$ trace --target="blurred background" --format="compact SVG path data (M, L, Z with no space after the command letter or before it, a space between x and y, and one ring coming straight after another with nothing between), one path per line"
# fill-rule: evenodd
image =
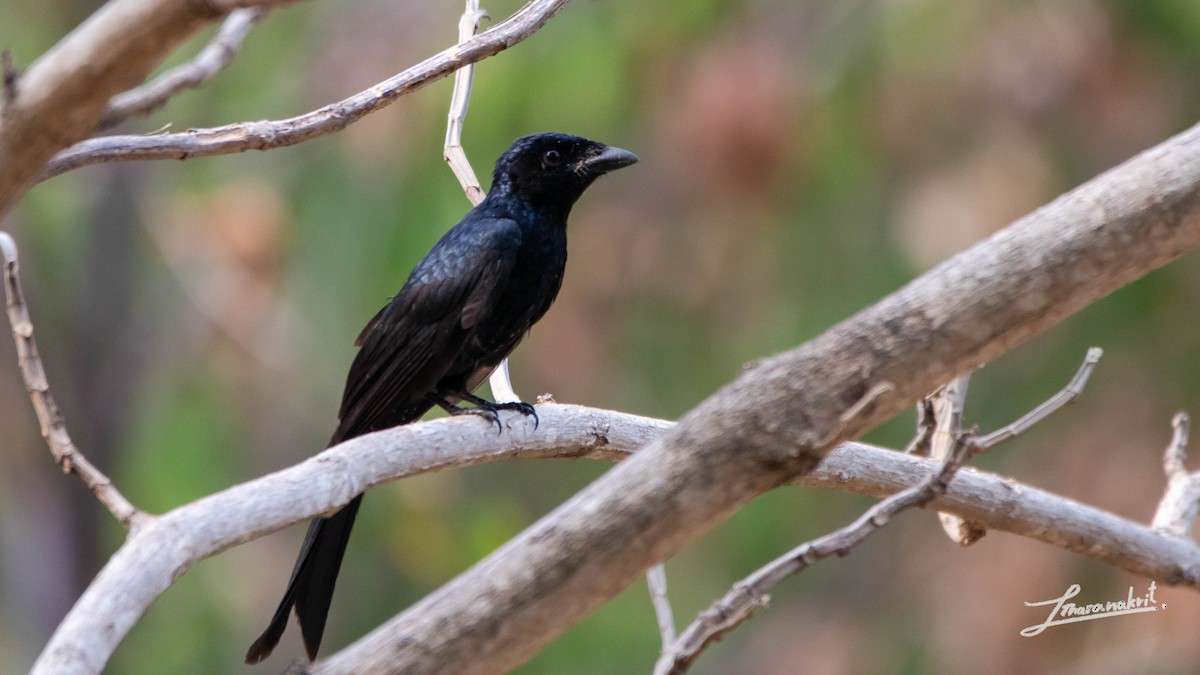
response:
M568 275L557 303L511 360L515 387L520 394L674 419L735 376L744 363L800 344L1033 208L1200 120L1200 4L1187 0L1024 1L944 0L775 0L650 3L613 0L574 2L530 40L480 65L463 143L486 187L494 159L516 136L549 129L581 134L635 151L642 163L598 182L573 211ZM413 264L470 206L440 156L451 81L445 79L333 136L266 153L85 168L36 187L4 225L22 246L23 279L51 383L77 443L140 508L157 513L300 461L321 449L331 430L358 330L400 286ZM1144 594L1149 581L1042 544L995 531L967 550L948 542L931 512L906 514L844 559L830 560L776 588L771 605L701 658L697 673L1196 672L1200 597L1193 591L1158 589L1165 611L1051 628L1034 639L1017 633L1047 614L1024 606L1082 584L1081 603ZM1107 298L975 374L966 417L988 430L1011 420L1065 384L1090 345L1103 346L1105 357L1081 402L975 464L1141 522L1149 521L1164 485L1160 459L1175 411L1200 412L1200 262L1192 255ZM609 468L604 463L566 460L508 463L423 476L370 491L338 585L324 648L330 654L447 581ZM204 87L121 129L134 134L296 115L362 90L454 42L458 2L358 0L350 3L308 2L275 12L253 31L232 66ZM60 475L42 441L7 338L0 340L0 659L12 673L26 669L81 590L122 541L122 531L75 479ZM251 671L240 659L278 602L305 528L301 524L197 564L157 601L114 655L113 673L277 672L302 653L293 628L270 662ZM668 564L671 596L679 620L689 620L734 581L790 547L848 522L872 500L815 489L787 488L757 500ZM522 674L649 672L660 644L644 585L636 584L519 669ZM0 10L0 43L25 67L100 4L78 0L7 0ZM903 448L915 424L909 412L868 436L868 441ZM485 2L497 21L519 8L518 0ZM204 45L211 29L181 49L174 64Z

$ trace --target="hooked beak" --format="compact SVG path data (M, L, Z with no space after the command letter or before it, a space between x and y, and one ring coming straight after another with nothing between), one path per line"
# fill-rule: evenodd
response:
M589 171L598 174L607 173L639 162L637 156L630 152L619 148L607 146L600 153L584 160L584 164Z

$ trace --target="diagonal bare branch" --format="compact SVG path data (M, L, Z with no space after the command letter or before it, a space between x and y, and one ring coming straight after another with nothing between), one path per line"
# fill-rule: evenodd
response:
M230 13L213 39L191 60L164 72L151 81L114 97L109 102L97 125L98 130L108 129L134 116L147 115L165 104L173 97L184 90L198 88L231 63L253 26L269 13L270 7L239 8Z
M902 511L926 505L938 495L945 494L953 477L976 448L959 432L945 451L940 466L918 484L891 495L871 507L852 523L797 547L760 568L736 584L723 596L709 606L682 633L669 650L664 651L654 669L654 675L683 675L704 650L747 621L756 609L767 604L769 591L787 577L800 573L821 560L834 555L844 556L874 533L881 529Z
M1091 347L1087 352L1084 360L1071 380L1063 389L1028 413L1012 423L977 439L975 445L985 450L1016 437L1060 409L1075 402L1082 393L1092 372L1102 356L1103 352L1099 347Z
M355 95L306 114L284 120L249 122L154 136L108 136L79 142L55 156L38 176L38 180L43 180L80 167L104 162L158 159L185 159L291 146L307 140L337 132L365 116L390 104L399 98L451 74L455 70L482 60L521 42L539 29L567 4L569 0L532 0L509 18L466 42L443 51L408 69Z

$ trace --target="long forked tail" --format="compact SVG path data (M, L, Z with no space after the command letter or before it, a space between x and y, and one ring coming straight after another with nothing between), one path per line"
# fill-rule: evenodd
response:
M362 499L360 494L331 517L312 520L284 596L267 629L250 647L245 658L245 663L254 664L266 659L278 643L285 629L293 605L299 622L305 649L310 660L315 659L322 637L338 573L354 521Z

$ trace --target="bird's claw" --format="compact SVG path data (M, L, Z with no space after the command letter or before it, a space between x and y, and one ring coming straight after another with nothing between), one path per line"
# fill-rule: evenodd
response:
M535 423L535 431L540 423L539 417L533 405L523 401L512 402L500 403L496 404L497 409L512 410L519 412L524 416L532 416Z
M496 403L486 401L476 404L475 408L460 408L461 412L467 414L474 414L482 417L492 423L497 424L499 434L503 432L503 426L499 419L498 411L509 410L518 412L525 416L533 416L536 430L539 426L540 420L533 405L522 401Z

